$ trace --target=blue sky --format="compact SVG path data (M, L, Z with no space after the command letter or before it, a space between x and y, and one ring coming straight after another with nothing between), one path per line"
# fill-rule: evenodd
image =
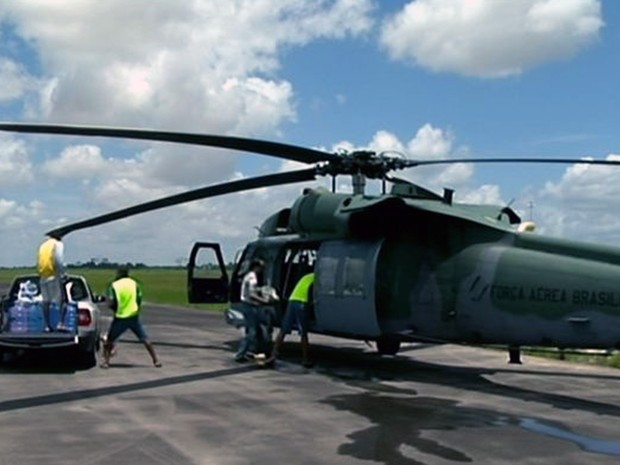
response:
M370 147L377 150L397 150L412 158L445 158L523 156L608 158L619 156L620 2L591 0L314 0L248 0L179 2L175 0L44 1L0 2L0 120L124 126L247 136L327 149ZM50 228L179 191L219 182L298 167L272 158L175 145L6 134L0 135L0 266L31 265L39 242ZM397 174L437 190L455 188L457 202L509 203L528 218L531 204L539 233L616 245L620 233L618 168L544 165L456 165L411 170ZM304 185L247 192L194 203L71 234L65 239L68 262L94 258L162 264L179 263L195 240L221 241L230 260L238 247L255 237L255 227L274 210L290 205Z

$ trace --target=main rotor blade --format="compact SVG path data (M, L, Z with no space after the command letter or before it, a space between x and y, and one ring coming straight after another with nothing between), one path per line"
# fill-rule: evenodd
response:
M314 168L274 174L233 181L201 188L177 194L140 204L60 227L45 233L55 237L61 237L71 232L95 226L114 221L138 214L197 200L242 191L265 187L310 181L314 179L316 173Z
M1 131L28 133L72 135L77 136L95 136L167 142L224 148L240 151L252 152L284 159L292 160L304 163L316 163L324 161L332 161L338 159L337 155L330 153L298 146L248 138L152 130L144 129L69 125L17 123L3 122L0 126Z
M405 168L429 165L461 163L530 163L561 164L580 164L603 165L620 165L620 160L573 159L563 158L521 158L514 157L510 158L478 158L456 159L426 160L405 160L404 165Z

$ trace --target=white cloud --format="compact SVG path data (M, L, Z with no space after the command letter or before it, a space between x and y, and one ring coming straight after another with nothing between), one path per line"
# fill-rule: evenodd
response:
M544 188L539 192L534 201L535 211L534 219L543 224L542 232L553 235L595 242L600 242L617 245L618 241L617 232L620 228L620 187L617 182L618 168L611 166L601 166L578 164L566 169L561 179L547 182ZM611 154L605 159L619 161L620 155Z
M383 24L381 42L393 59L411 62L436 72L452 72L469 76L486 77L500 77L518 74L538 65L571 57L595 41L603 25L600 0L521 0L515 1L493 0L416 0L410 2L399 12Z
M14 201L10 201L5 199L0 199L0 218L6 217L15 206L16 203Z
M92 177L101 175L105 170L106 166L106 162L102 156L100 147L90 145L81 145L79 146L71 146L64 149L58 158L52 159L45 162L42 168L45 173L57 178L64 178L87 179Z
M161 189L149 188L142 185L129 177L125 176L106 180L96 191L96 199L100 205L104 206L110 209L117 209L151 200L151 199L167 195L169 193Z
M205 149L200 147L180 147L168 145L157 145L138 154L135 160L124 162L125 166L121 168L123 173L130 173L133 180L147 187L159 187L172 186L189 187L197 185L204 185L218 182L230 176L234 169L237 155L227 151Z
M408 151L411 156L415 158L422 158L426 159L437 158L445 158L450 152L452 148L453 137L451 133L438 128L435 128L429 124L426 124L417 131L416 135L408 144Z
M4 101L13 100L22 97L31 84L31 79L19 64L13 61L0 56L0 81L2 84L0 87L0 101Z
M18 239L23 239L23 243L27 243L26 236L36 230L45 221L41 218L45 207L40 201L32 201L27 204L22 205L17 202L12 200L0 199L0 232L5 233L11 232L17 229L22 229L30 231L23 236L19 235ZM5 250L6 255L12 255L17 250ZM32 256L32 250L28 255Z
M499 186L495 185L483 185L473 190L467 190L463 192L459 192L458 199L459 202L474 204L482 204L505 205L505 203L501 195Z
M221 99L227 101L222 106L233 126L230 132L237 134L263 134L269 132L284 120L294 121L296 116L292 103L293 93L292 86L287 82L279 82L252 77L241 81L237 79L230 79L224 84Z
M590 208L598 211L602 208L606 209L620 198L620 186L617 181L617 167L585 164L576 164L567 168L559 181L555 182L551 181L547 182L542 193L552 199L561 200L574 204L578 207L582 207L585 202ZM620 162L620 155L611 154L605 158L609 161Z
M18 186L22 184L31 182L33 179L33 166L31 162L24 143L18 140L0 135L0 185L5 187L10 186Z
M318 38L339 38L368 31L372 24L370 0L324 0L312 2L285 0L276 3L265 0L237 0L226 2L207 0L184 2L137 0L132 1L110 0L103 3L95 0L41 2L37 0L25 0L1 6L16 22L15 32L36 46L48 83L39 105L39 117L57 121L159 127L215 133L238 132L248 135L271 133L281 122L295 118L292 87L287 81L266 77L279 69L279 54L284 47L305 44Z
M436 176L435 180L433 181L436 186L449 187L457 187L457 188L466 186L473 181L474 168L473 164L463 163L454 163L452 164L444 165Z

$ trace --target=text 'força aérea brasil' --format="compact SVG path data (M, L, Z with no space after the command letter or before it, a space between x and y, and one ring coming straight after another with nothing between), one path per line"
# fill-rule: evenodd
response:
M509 301L513 302L520 301L579 305L589 305L611 307L620 307L620 292L608 290L576 289L568 289L538 286L540 287L530 287L511 285L492 285L490 291L490 295L493 300L498 301Z

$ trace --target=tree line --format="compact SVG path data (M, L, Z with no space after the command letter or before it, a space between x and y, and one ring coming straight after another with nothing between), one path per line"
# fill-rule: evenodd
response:
M119 262L111 261L104 259L100 260L96 259L91 259L91 260L84 262L69 263L67 266L68 268L77 269L116 269L120 268L125 267L132 269L149 268L146 264L142 263L137 263L127 262L123 263Z

